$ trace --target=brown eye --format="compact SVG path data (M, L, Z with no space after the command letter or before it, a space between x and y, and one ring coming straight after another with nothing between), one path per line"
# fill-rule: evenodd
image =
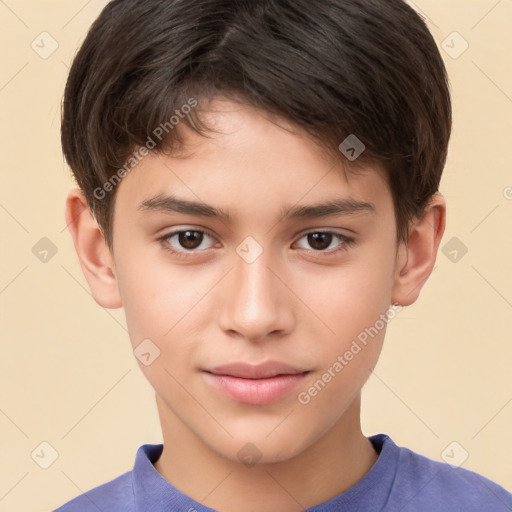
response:
M177 230L164 236L159 239L163 245L164 248L176 254L183 253L184 256L189 252L193 254L212 247L215 243L215 238L200 230L190 229L185 229L183 230Z
M308 250L310 252L325 253L325 256L332 255L337 252L346 249L354 243L354 240L340 233L328 231L313 231L304 234L299 241L299 248Z
M184 249L191 250L195 249L200 246L204 234L198 231L190 230L186 230L188 231L183 231L178 233L178 242Z
M325 232L314 232L316 233L311 233L307 235L308 244L314 249L322 251L328 248L332 242L333 236L331 233Z

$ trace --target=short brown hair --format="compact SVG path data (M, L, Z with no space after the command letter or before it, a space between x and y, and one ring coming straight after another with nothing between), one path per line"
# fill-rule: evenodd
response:
M98 192L128 160L135 149L144 146L156 127L164 125L191 98L210 98L220 93L276 114L305 129L330 153L350 164L337 146L351 133L366 145L360 161L378 161L384 163L393 197L399 239L406 239L409 219L420 215L431 196L437 191L446 159L451 129L451 105L447 73L434 40L422 18L402 0L114 0L108 3L91 27L71 67L64 94L61 134L63 153L111 249L113 244L112 223L116 189L98 199ZM179 147L179 130L165 129L165 136L153 138L156 152ZM204 136L207 129L193 110L182 121Z

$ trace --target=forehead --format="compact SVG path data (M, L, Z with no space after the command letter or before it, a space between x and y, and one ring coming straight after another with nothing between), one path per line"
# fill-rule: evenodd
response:
M261 213L262 208L278 210L282 213L283 206L329 199L340 198L362 203L377 203L389 193L383 167L375 164L365 167L349 168L343 164L343 155L336 161L305 131L292 123L249 106L222 99L212 101L200 116L212 130L206 139L183 123L178 127L183 145L171 154L151 153L140 161L122 180L117 190L119 207L137 208L145 201L159 195L171 195L228 209L234 216L237 210L257 211Z

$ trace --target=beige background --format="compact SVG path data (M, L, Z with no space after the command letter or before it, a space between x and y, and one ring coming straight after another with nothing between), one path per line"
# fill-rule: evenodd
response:
M2 232L0 287L0 511L49 511L71 498L130 469L140 444L162 442L152 391L142 375L131 352L122 310L104 310L93 301L79 266L63 217L65 194L73 182L61 155L59 138L60 102L70 61L86 31L106 1L28 1L0 0L0 52L1 159L0 220ZM363 393L363 427L366 434L386 432L398 443L437 460L450 455L460 460L468 453L463 465L484 475L511 490L512 364L512 199L512 80L510 52L512 45L512 2L508 0L418 0L413 5L426 17L450 72L454 107L454 130L449 157L441 189L448 201L448 224L443 246L456 236L458 246L439 254L437 266L418 303L402 311L390 325L383 354ZM43 236L49 238L58 251L44 263L31 250ZM44 59L37 53L51 50L52 40L41 32L46 31L59 43L55 52ZM51 448L39 444L45 440L59 455L46 470L39 465L50 462ZM470 47L456 59L465 42L451 32L457 31ZM469 250L462 256L461 243Z

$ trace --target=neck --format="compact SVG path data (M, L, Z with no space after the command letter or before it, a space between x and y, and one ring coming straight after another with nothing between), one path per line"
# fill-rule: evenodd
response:
M163 432L164 448L160 457L154 464L155 469L179 490L205 506L226 512L251 512L255 510L262 512L279 510L285 512L308 508L333 498L356 484L371 468L379 457L370 441L362 434L360 426L360 395L358 395L338 421L322 436L304 451L288 460L267 464L258 464L249 467L221 456L204 443L191 431L156 396Z

